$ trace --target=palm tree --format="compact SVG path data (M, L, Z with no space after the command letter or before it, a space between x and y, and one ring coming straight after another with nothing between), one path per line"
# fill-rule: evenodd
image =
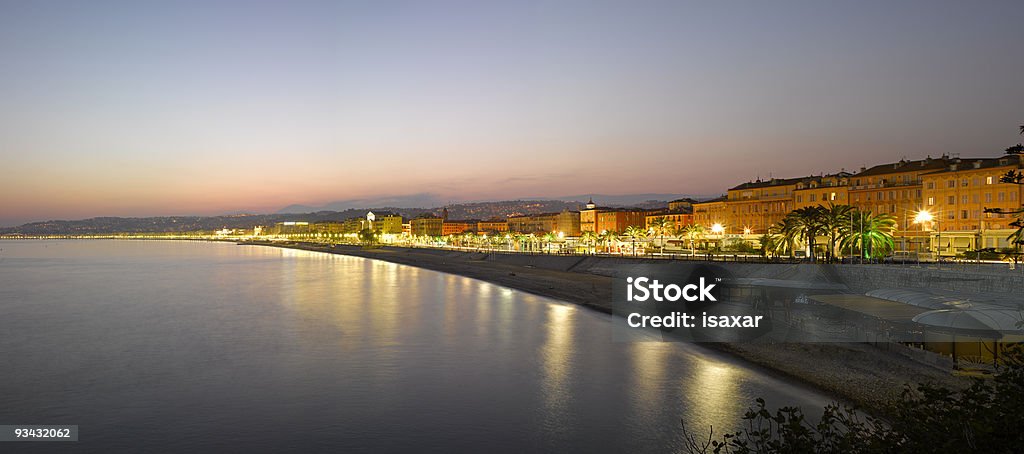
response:
M530 240L530 236L522 233L517 232L511 235L514 240L519 246L520 251L524 251L526 248L526 242Z
M873 215L870 211L852 211L849 218L854 226L843 238L841 248L857 248L860 252L862 257L867 259L883 257L894 249L894 243L893 234L896 230L896 218L890 214Z
M600 234L600 238L602 242L606 247L606 252L611 254L611 244L619 239L619 235L617 232L610 230L606 230Z
M808 251L808 256L812 262L816 259L815 253L817 237L825 232L825 227L823 221L823 208L819 206L799 208L789 213L783 221L781 232L787 239L806 244Z
M691 256L695 256L695 242L702 241L706 234L706 230L704 226L699 224L692 224L685 227L684 234L687 239L688 239L691 251Z
M557 235L552 232L547 232L542 237L544 244L544 248L545 252L550 252L550 247L551 243L554 243L557 239Z
M632 225L625 228L624 235L630 239L632 251L632 255L636 255L635 243L637 239L644 239L647 235L647 231L644 229L637 226L632 226Z
M587 232L582 232L580 238L580 242L586 247L588 251L592 252L588 245L596 244L599 238L596 232L590 231L585 231Z
M841 237L850 227L850 214L854 209L848 205L834 205L830 203L820 209L822 226L828 239L827 260L831 262L836 257L838 244Z
M664 238L665 234L671 232L675 226L674 222L664 216L660 216L652 220L651 225L652 231L659 236L660 242L660 252L664 254Z
M767 252L776 257L785 256L792 257L795 246L797 241L795 237L796 228L792 226L794 221L787 217L782 220L778 223L769 227L766 234L768 240L764 247Z

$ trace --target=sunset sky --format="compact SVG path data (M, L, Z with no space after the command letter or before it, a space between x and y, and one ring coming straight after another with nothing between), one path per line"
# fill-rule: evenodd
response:
M620 194L647 192L714 194L758 176L792 177L930 155L994 156L1020 139L1016 131L1024 119L1024 9L1019 2L647 2L550 1L278 2L0 1L0 226L36 220L115 216L272 212L290 204L317 205L344 199L431 193L448 200L486 200L593 193Z

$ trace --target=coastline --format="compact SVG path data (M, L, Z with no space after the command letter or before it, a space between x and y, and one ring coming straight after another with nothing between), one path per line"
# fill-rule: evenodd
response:
M816 388L878 416L883 416L889 412L889 403L898 398L908 384L914 386L922 382L933 383L956 389L968 386L970 381L938 367L915 360L906 354L906 347L898 344L875 345L848 343L816 344L782 343L777 344L700 343L695 346L727 354L774 375ZM307 243L244 242L238 244L288 248L368 258L417 267L482 280L521 291L576 304L607 314L611 313L612 277L574 269L585 259L602 260L594 257L567 257L558 264L550 263L553 256L461 251L387 246L372 248L350 245L331 246ZM644 259L608 258L603 260L615 261ZM770 405L786 406L785 402L769 402Z

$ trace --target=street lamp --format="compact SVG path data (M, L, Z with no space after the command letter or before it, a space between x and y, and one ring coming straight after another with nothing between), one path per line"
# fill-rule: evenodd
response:
M724 242L724 233L725 229L723 225L719 223L714 223L711 227L711 232L717 235L723 235L719 238L718 247L721 252Z
M916 214L914 222L922 225L923 229L926 224L936 221L937 241L936 239L937 266L941 269L941 230L938 225L938 218L924 208Z

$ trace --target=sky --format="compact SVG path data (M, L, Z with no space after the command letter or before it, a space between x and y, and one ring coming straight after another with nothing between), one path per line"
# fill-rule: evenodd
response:
M672 193L715 195L734 185L763 176L794 177L933 155L994 156L1020 140L1017 127L1024 122L1024 10L1017 2L817 2L549 1L203 2L0 0L0 225L87 217L272 212L290 204L319 205L339 200L429 193L453 201L587 194Z

